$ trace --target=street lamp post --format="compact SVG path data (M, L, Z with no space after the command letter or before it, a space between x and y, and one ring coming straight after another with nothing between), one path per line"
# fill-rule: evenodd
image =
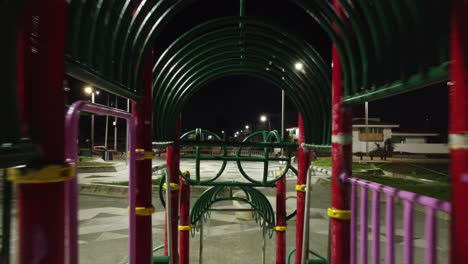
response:
M267 117L266 115L261 115L260 117L260 121L264 123L268 121L268 128L269 132L271 130L270 121Z
M91 86L87 86L84 88L84 92L89 95L91 95L91 101L94 105L95 101L95 95L98 95L99 93L99 91L94 91L92 87ZM93 150L94 146L94 114L92 114L91 117L91 151Z

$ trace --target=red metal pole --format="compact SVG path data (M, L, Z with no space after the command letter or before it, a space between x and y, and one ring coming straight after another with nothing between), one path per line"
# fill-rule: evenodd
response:
M179 181L180 161L180 147L179 143L180 133L180 117L176 124L175 139L174 145L167 147L167 155L166 159L170 177L170 182L178 185ZM170 234L172 239L172 246L174 250L174 258L175 263L170 263L173 264L177 263L178 253L178 227L178 218L179 198L179 194L177 189L171 188L173 190L170 203L167 202L166 206L171 206L171 216L169 216L172 226L172 234ZM165 255L168 255L168 243L167 239L168 233L166 228L165 245ZM167 215L166 220L167 222Z
M332 56L332 152L332 196L331 203L332 209L343 211L348 211L350 208L349 186L341 183L339 177L343 172L351 173L352 163L352 115L350 107L342 104L344 93L342 70L341 62L335 45L333 45ZM349 220L341 219L331 218L331 243L330 247L332 264L340 264L349 263L350 259L350 226ZM342 15L342 11L338 0L334 0L334 5L337 11Z
M297 192L297 204L296 227L296 252L295 254L296 264L301 264L302 249L303 237L304 221L305 199L305 193L303 187L301 191L301 186L304 187L306 183L307 171L310 164L310 151L304 150L300 145L305 142L304 123L301 115L299 113L298 122L299 129L298 142L299 146L298 151L298 175L296 188Z
M152 188L151 184L152 176L152 159L150 154L145 158L136 160L136 184L137 188L136 195L136 232L135 236L136 242L136 263L150 263L152 259L152 213L153 209L152 200ZM144 71L144 98L140 105L132 101L133 114L136 118L136 149L141 152L144 151L151 154L152 150L152 61L152 51L147 59ZM132 152L136 150L129 150Z
M284 178L278 181L276 184L277 191L276 196L276 215L277 219L276 234L276 264L286 264L286 175Z
M190 237L190 228L191 230L190 223L190 185L185 182L181 176L180 179L180 184L181 188L180 193L180 225L179 229L180 245L180 264L189 264L189 253L190 245L189 247ZM183 172L187 176L191 176L187 172Z
M468 0L452 0L451 29L451 61L450 72L451 86L449 91L450 97L450 129L451 157L452 199L451 232L451 264L468 263L468 250L465 249L468 244L468 206L467 202L468 198L467 192L468 188L468 84L468 34L466 27L468 24Z
M41 151L41 161L44 166L55 164L64 164L64 119L65 113L63 84L65 51L66 1L60 0L45 0L43 1L27 1L25 5L25 11L22 21L18 47L18 58L24 60L18 63L18 69L19 85L25 85L17 88L24 97L20 98L23 118L27 132L31 137L33 142L38 145ZM41 263L60 264L65 262L64 249L64 227L65 221L64 182L57 183L27 184L18 184L18 214L19 222L18 263Z

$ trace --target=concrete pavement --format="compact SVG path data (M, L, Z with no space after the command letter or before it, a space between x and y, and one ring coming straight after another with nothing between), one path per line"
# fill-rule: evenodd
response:
M80 194L79 209L79 229L80 263L126 263L128 254L128 221L126 193L124 191L114 197ZM203 250L203 263L261 263L262 249L262 232L260 227L253 221L238 220L233 212L212 212L210 218L204 223ZM326 175L318 173L313 179L315 186L312 196L310 223L310 241L311 249L326 257L328 250L328 219L326 211L330 204L330 184ZM424 230L424 212L414 211L415 229L413 240L415 247L415 264L424 263L424 249L425 245ZM158 197L152 197L157 212L152 216L153 222L153 235L154 247L163 243L164 223L164 212ZM438 263L448 263L448 244L449 222L445 220L438 220ZM403 241L402 206L398 202L395 207L396 218L396 263L403 263L402 258ZM95 181L123 181L128 180L128 171L123 170L111 175L99 175L108 177L94 178L89 174L79 174L79 182L84 185L91 184ZM384 203L381 203L380 231L381 259L385 258L385 220ZM271 238L266 238L266 263L275 263L275 235ZM200 236L197 232L191 240L191 263L199 263L199 246ZM288 221L287 240L287 251L294 247L295 233L295 219ZM235 166L226 168L226 175L219 180L232 180L240 178ZM202 174L216 173L219 164L213 163L206 163L202 165ZM246 164L245 171L253 175L262 171L262 167L252 164ZM274 188L263 188L262 190L275 208ZM288 191L294 191L295 177L291 175L287 179ZM368 238L370 247L372 239L370 235L371 225L369 208L368 225L366 229L369 233ZM182 161L181 169L190 169L193 163ZM295 200L291 198L288 202L288 210L293 210L295 206ZM232 203L222 203L216 207L233 207ZM12 242L13 247L17 239L13 231ZM12 229L16 230L15 220ZM192 203L197 198L193 196ZM125 187L118 187L125 191ZM16 217L15 210L12 215Z

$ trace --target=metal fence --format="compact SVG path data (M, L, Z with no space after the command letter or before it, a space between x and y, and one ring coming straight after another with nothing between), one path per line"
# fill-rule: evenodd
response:
M420 205L425 207L425 252L424 263L429 264L433 264L437 263L437 212L451 213L451 204L448 202L402 190L397 189L372 182L342 175L341 179L351 185L351 224L350 264L356 264L358 257L357 247L359 239L359 263L364 264L368 264L368 206L369 200L368 193L371 192L371 219L372 223L371 230L371 263L381 263L380 257L380 200L382 195L386 198L385 211L385 232L386 236L385 247L385 263L390 264L395 263L395 203L397 199L401 199L403 203L403 263L407 264L414 263L414 247L413 243L414 227L414 205ZM360 190L359 209L358 208L358 189ZM360 221L360 231L358 237L358 221Z

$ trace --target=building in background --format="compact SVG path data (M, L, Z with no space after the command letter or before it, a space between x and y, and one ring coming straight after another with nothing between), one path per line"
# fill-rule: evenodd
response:
M367 130L364 118L353 118L353 128L352 132L353 138L353 153L363 153L374 152L381 148L383 149L387 146L391 146L393 153L400 154L449 154L448 143L435 143L440 141L440 135L436 133L421 131L410 131L401 129L399 124L384 122L379 118L369 118ZM298 127L292 127L286 129L289 135L290 142L297 142L298 131Z

